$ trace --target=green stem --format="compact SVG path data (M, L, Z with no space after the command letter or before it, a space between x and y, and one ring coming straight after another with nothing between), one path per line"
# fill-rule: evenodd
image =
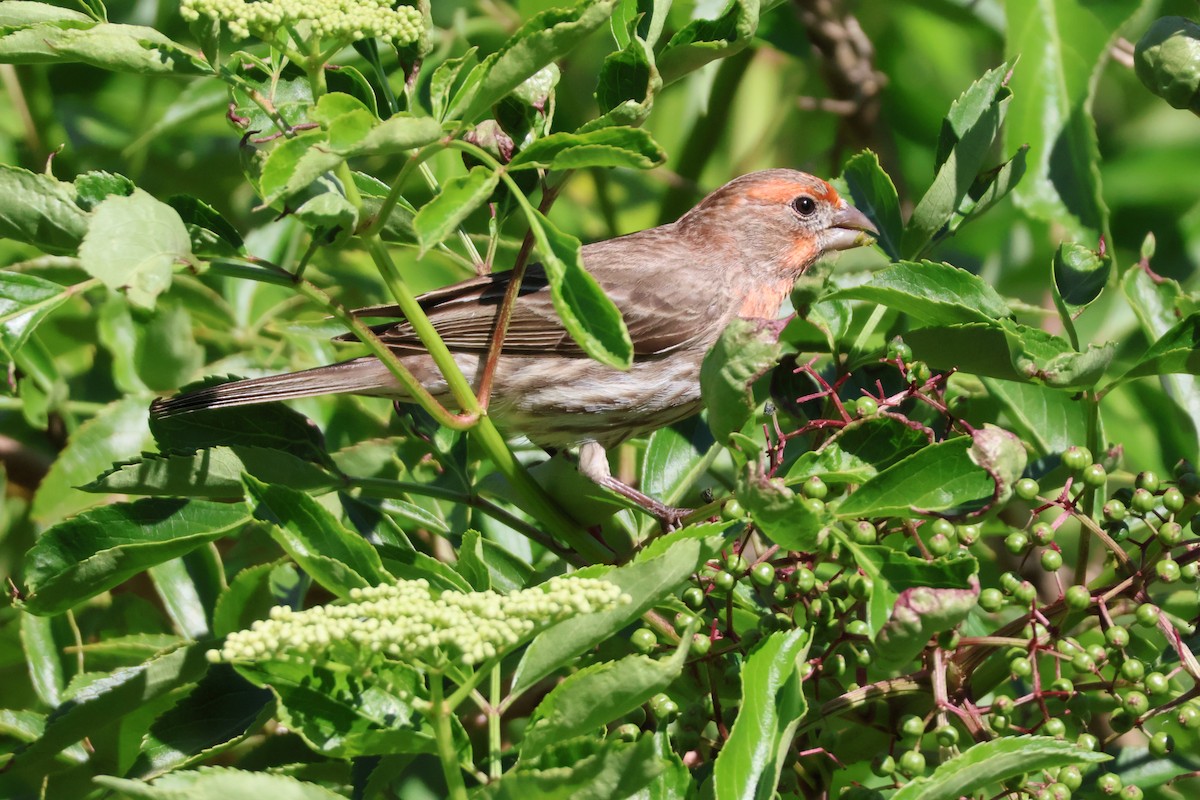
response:
M853 344L850 353L851 363L860 358L866 349L867 342L873 334L888 310L886 306L878 305L873 310Z
M444 700L442 683L443 675L436 671L430 673L430 715L434 724L436 744L448 791L448 796L454 800L467 800L467 792L454 743L451 713Z
M502 692L501 675L498 663L491 670L491 681L488 708L489 777L494 781L501 777L503 769L501 758L502 744L501 718L499 708Z
M1099 404L1099 396L1094 392L1086 392L1082 399L1086 415L1087 446L1094 458L1099 459L1101 454ZM1084 534L1080 538L1075 567L1074 582L1087 586L1087 567L1090 555L1091 536ZM1103 493L1098 493L1096 488L1089 487L1084 492L1080 505L1085 511L1084 516L1095 515L1099 510L1098 506L1103 505L1096 499L1106 497L1106 487ZM1073 326L1068 329L1074 336ZM1077 351L1078 346L1072 343Z

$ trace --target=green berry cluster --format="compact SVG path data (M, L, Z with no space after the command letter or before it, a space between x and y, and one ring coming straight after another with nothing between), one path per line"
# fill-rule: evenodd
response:
M396 5L390 0L182 0L180 14L189 22L205 16L224 23L234 37L241 39L254 35L265 40L271 40L279 29L308 25L312 38L318 41L325 39L360 40L368 38L388 39L400 46L415 43L425 34L421 11L409 6Z
M209 660L232 662L265 661L337 662L356 665L390 659L436 666L452 661L470 665L480 663L512 649L542 628L574 616L602 611L631 601L616 585L602 580L566 576L553 578L539 587L503 594L492 591L466 593L454 591L435 592L424 579L352 590L350 602L295 611L286 607L273 607L268 620L258 620L250 629L230 634L221 650L208 652Z

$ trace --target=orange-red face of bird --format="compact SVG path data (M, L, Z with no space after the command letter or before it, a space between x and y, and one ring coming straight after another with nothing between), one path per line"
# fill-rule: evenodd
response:
M697 228L712 238L729 237L720 245L734 248L742 254L745 267L760 280L793 280L824 253L852 248L869 242L868 234L878 234L877 229L866 216L845 201L830 183L805 173L782 168L748 174L726 184L712 193L679 221L682 228Z

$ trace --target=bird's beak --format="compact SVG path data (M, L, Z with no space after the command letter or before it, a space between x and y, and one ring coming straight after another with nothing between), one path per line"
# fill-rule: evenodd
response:
M831 219L831 225L823 233L822 238L824 251L839 251L870 244L879 233L877 228L866 215L853 206L847 205L835 212Z

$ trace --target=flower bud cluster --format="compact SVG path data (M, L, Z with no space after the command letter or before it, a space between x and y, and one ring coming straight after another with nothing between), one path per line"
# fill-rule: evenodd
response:
M452 591L435 592L424 579L353 590L349 603L316 607L298 612L285 607L273 607L269 619L256 621L250 629L230 634L221 650L208 652L211 661L243 662L264 660L361 664L384 659L432 665L453 661L471 666L508 651L539 630L573 616L603 611L631 600L620 588L607 581L569 576L554 577L541 586L505 594L490 591L467 593Z
M203 15L225 23L235 38L246 38L253 34L269 41L280 28L306 24L315 40L332 39L358 40L374 37L388 39L401 46L415 42L425 34L421 12L412 6L396 5L390 0L182 0L179 13L188 21L194 21Z

